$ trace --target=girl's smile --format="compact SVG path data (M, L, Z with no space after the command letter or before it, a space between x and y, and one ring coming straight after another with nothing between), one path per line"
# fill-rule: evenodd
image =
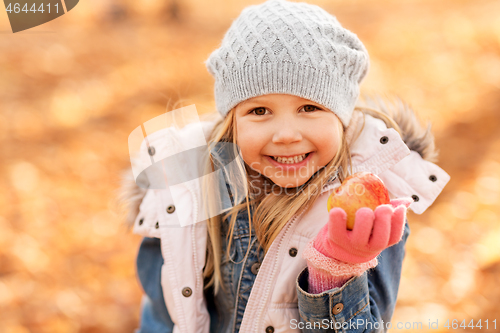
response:
M296 187L302 185L317 171L333 159L337 153L340 145L342 132L342 123L332 111L317 103L294 95L282 94L268 94L244 100L234 108L236 123L236 142L240 149L244 161L254 170L265 176L280 187Z
M286 169L287 170L298 169L306 165L314 152L308 152L310 153L296 155L284 156L280 157L272 156L267 156L272 164L274 164L278 168Z

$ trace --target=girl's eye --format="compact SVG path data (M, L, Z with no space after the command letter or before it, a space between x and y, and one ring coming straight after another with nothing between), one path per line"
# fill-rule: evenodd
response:
M319 110L319 108L313 105L305 105L303 108L305 112L312 112L318 110Z
M259 107L250 111L250 114L261 115L265 115L267 111L268 110L264 107ZM319 110L321 109L313 105L306 105L301 108L306 112L313 112L317 110Z
M267 111L266 108L262 107L258 107L260 108L256 108L249 112L252 113L253 113L257 115L265 115L266 111Z

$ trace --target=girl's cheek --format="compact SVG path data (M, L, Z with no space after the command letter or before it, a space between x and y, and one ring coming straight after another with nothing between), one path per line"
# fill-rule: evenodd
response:
M240 145L240 153L244 162L253 168L259 167L260 163L258 159L259 154L250 146L245 144L242 148Z

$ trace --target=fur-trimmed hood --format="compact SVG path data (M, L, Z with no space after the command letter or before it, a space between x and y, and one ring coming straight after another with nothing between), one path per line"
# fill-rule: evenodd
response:
M433 162L437 161L438 152L435 146L433 133L431 131L431 125L423 126L412 108L400 99L388 100L378 96L374 97L365 97L359 104L359 108L381 112L394 120L396 127L386 123L388 127L394 127L400 133L403 140L410 150L415 151L426 161ZM122 174L119 192L119 200L125 208L127 213L125 220L127 226L131 228L139 212L139 208L147 190L139 187L135 181L130 168Z
M424 127L413 109L405 102L398 98L391 100L385 100L379 96L371 97L365 96L363 100L359 103L359 107L367 107L381 112L391 117L398 126L401 137L410 150L418 152L423 159L433 163L437 162L438 156L438 151L435 146L434 136L431 130L431 124L429 123Z

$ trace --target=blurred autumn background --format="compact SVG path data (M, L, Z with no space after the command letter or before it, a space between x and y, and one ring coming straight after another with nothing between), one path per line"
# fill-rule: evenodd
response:
M121 174L130 167L127 142L129 133L142 123L179 105L196 104L199 114L213 110L213 81L202 63L218 45L230 23L245 6L259 1L143 0L85 0L61 18L13 35L6 13L1 9L0 21L0 333L46 332L132 332L139 326L141 289L135 271L135 260L141 237L133 234L124 226L124 215L114 200ZM477 323L480 318L485 332L487 318L491 333L494 319L500 324L500 104L500 0L310 0L335 15L343 25L357 34L365 44L371 56L371 69L361 88L366 92L400 96L416 110L422 120L431 122L441 154L438 164L451 175L451 180L433 206L420 216L410 213L411 230L394 322L423 322L439 320L440 331L446 319Z

